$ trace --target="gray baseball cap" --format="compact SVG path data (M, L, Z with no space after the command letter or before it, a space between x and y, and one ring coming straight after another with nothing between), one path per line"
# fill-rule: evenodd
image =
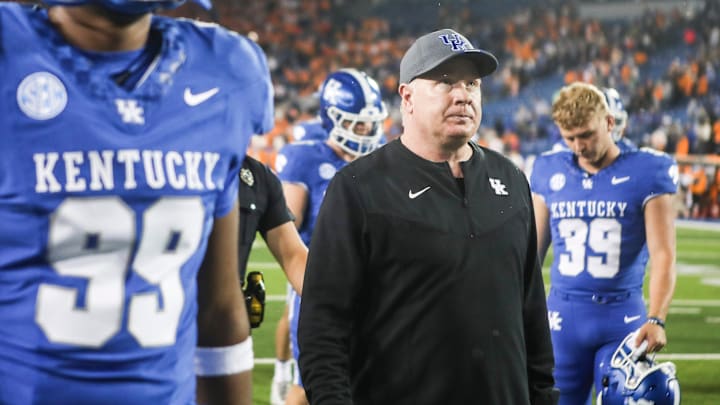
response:
M474 47L471 42L462 35L451 29L442 29L419 37L406 52L400 63L400 83L408 83L417 77L433 69L442 63L454 57L463 56L474 62L477 67L481 77L487 76L496 70L498 63L497 59L491 53Z

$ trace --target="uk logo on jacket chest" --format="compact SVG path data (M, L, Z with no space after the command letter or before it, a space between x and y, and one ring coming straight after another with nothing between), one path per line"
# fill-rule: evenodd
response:
M506 185L502 183L500 179L493 178L489 178L490 185L493 189L494 190L496 195L509 195L509 194L506 189Z

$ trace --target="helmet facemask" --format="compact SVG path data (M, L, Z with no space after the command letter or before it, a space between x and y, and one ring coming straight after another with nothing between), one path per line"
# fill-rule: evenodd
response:
M320 90L320 110L319 114L324 128L328 131L329 138L345 152L355 157L361 156L371 152L379 146L383 135L383 122L388 115L386 108L382 101L379 87L375 81L364 73L354 69L342 69L329 75Z
M368 154L374 150L379 146L383 133L382 123L387 114L384 110L380 112L377 108L371 107L364 108L359 114L355 114L343 111L333 106L328 108L327 114L333 123L333 127L330 132L329 137L344 151L356 157ZM364 134L358 134L362 131L358 126L364 125L370 127L366 132L363 127Z

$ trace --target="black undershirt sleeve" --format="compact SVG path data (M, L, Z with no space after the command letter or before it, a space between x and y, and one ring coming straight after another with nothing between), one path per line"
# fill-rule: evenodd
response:
M293 221L294 219L287 206L280 180L277 177L266 165L262 165L262 171L258 170L259 176L262 176L266 188L267 198L267 206L265 211L261 217L259 222L258 229L264 239L268 231L285 223Z

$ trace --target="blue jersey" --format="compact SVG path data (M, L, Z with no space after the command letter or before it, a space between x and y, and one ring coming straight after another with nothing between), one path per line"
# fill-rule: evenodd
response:
M328 139L328 132L323 128L321 119L319 117L301 122L297 124L293 127L293 137L295 141L324 141Z
M278 177L284 182L300 184L308 191L308 199L303 222L299 230L301 237L308 247L310 244L311 236L327 186L337 171L347 164L338 154L325 143L320 141L309 141L292 143L282 148L277 157L275 165L278 172Z
M282 181L301 185L307 190L308 196L303 222L299 230L300 235L306 245L310 246L311 237L318 214L327 188L335 173L347 164L332 148L322 141L302 141L286 145L278 154L275 165L278 172L278 176ZM299 313L301 302L300 296L289 287L287 300L289 307L288 313L291 351L297 363L299 356L299 350L297 342ZM302 387L299 371L296 366L294 383Z
M0 177L0 355L0 404L184 404L195 403L193 357L196 340L196 276L204 255L214 218L224 216L232 209L237 194L238 174L251 133L266 133L272 126L272 92L264 54L253 42L215 26L153 16L152 31L159 49L137 77L136 84L127 88L110 79L109 66L68 45L51 27L46 11L5 3L0 5Z
M570 291L597 292L610 292L641 289L648 256L645 231L644 208L648 200L660 195L676 192L678 175L677 166L673 159L666 154L649 149L622 147L620 156L610 165L591 176L579 167L572 152L565 150L549 152L542 155L535 161L531 177L531 187L533 192L543 197L549 211L554 256L551 271L552 288Z

